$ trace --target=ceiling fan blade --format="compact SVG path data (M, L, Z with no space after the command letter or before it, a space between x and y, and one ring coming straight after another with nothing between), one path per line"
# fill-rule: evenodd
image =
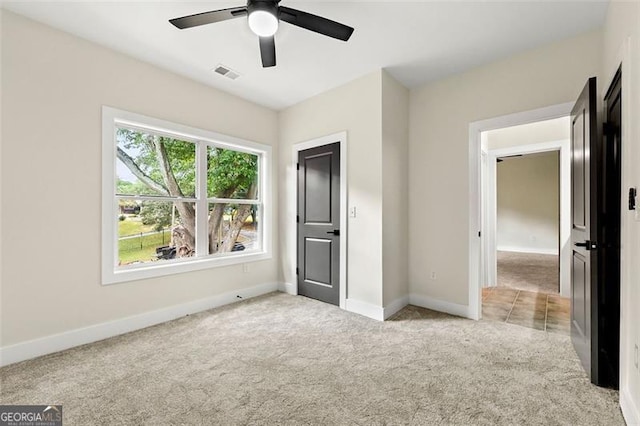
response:
M259 37L260 50L261 54L262 64L264 68L276 66L276 62L275 37L271 36L272 37Z
M173 19L169 20L169 22L179 29L184 29L231 19L247 15L247 7L236 7L234 8L229 8L215 11L205 12Z
M279 7L281 20L300 27L334 38L345 41L349 39L355 29L345 25L322 17L298 10L282 6Z

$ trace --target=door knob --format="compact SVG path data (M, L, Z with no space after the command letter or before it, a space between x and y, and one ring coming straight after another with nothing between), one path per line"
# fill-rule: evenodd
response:
M584 242L580 242L573 244L577 247L584 247L588 251L597 249L597 243L592 241L587 240Z
M335 230L331 231L328 231L327 234L332 234L336 236L339 236L340 234L340 230Z

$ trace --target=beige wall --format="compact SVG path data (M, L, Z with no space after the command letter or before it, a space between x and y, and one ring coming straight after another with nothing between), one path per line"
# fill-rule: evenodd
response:
M497 164L497 250L507 250L538 253L558 253L559 230L559 151L538 154L532 154L521 157L508 158Z
M292 223L295 212L291 207L296 174L293 170L292 151L294 144L336 133L346 131L348 140L348 206L356 208L357 216L348 218L347 298L372 305L379 308L408 295L408 258L407 254L408 218L407 206L408 182L407 166L408 150L408 119L409 91L384 71L380 70L280 112L280 171L281 185L280 190L282 274L284 282L295 283L293 274L296 248L295 233L287 224Z
M272 145L277 159L277 117L275 112L170 73L91 43L4 11L2 18L2 130L2 307L1 339L4 346L212 296L221 293L277 280L276 251L274 259L251 264L249 273L243 273L241 265L226 267L107 286L100 284L101 246L101 106L107 105L171 121ZM70 212L68 205L80 206ZM276 250L278 232L274 232Z
M598 85L601 99L622 59L623 65L623 128L622 142L623 146L622 219L622 254L621 341L621 399L625 398L627 408L634 411L635 422L640 422L640 372L634 362L634 346L640 344L640 287L637 280L640 272L640 223L626 207L626 195L630 187L640 188L640 122L638 118L640 111L640 3L613 1L609 5L604 31L604 44L602 77ZM628 53L623 53L625 43L630 37L630 47Z
M296 175L292 165L292 148L294 144L344 131L348 134L348 204L357 208L357 217L348 220L348 273L347 298L370 304L378 307L382 307L382 162L381 135L382 119L381 88L382 71L377 71L368 75L284 110L279 114L280 142L280 210L281 239L280 246L282 278L286 283L296 283L293 274L296 248L295 231L288 224L295 222L295 210L289 209L293 202Z
M408 281L408 145L409 91L384 71L382 77L382 160L383 238L383 301L385 306L409 294Z
M601 32L594 32L553 44L412 90L410 99L409 192L409 253L410 287L411 293L462 305L468 305L469 283L468 257L469 249L469 124L476 121L572 101L577 98L588 77L599 74L601 55ZM430 279L430 271L436 272L437 280Z
M529 145L570 139L570 117L563 117L555 119L548 120L493 130L486 132L487 148L491 150L525 145Z

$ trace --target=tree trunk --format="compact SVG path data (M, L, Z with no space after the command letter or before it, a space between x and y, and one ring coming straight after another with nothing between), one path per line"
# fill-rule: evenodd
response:
M171 240L172 238L171 245L176 247L176 257L192 257L195 253L195 247L193 235L190 235L187 229L183 225L178 225L172 229Z
M177 257L185 257L192 256L195 251L195 211L193 206L191 203L183 202L174 202L179 213L181 225L176 226L173 231L172 235L177 231L175 230L182 228L179 232L180 237L174 245L177 247ZM180 245L185 246L184 252L190 253L188 256L181 256L179 251Z
M222 203L216 203L213 208L209 213L209 219L208 223L209 229L209 254L213 254L218 252L222 238L219 238L219 234L223 223L224 212L228 204ZM227 188L227 189L216 195L217 198L230 198L235 191L237 187Z
M181 224L184 229L175 228L171 238L175 240L181 244L175 244L177 257L187 257L192 256L195 251L195 209L193 204L189 202L175 202L175 204L180 216ZM153 135L153 143L162 177L170 196L179 197L184 196L174 176L171 165L169 161L165 146L160 136ZM175 239L172 237L176 230L178 231Z
M220 229L223 224L224 211L227 206L227 204L218 203L220 204L215 204L213 208L210 212L209 221L209 254L213 254L218 252L219 247L219 243L221 243L218 238Z
M220 248L219 252L230 252L234 246L244 225L246 220L251 213L251 209L252 205L246 204L241 204L238 208L235 216L231 222L230 227L224 238L224 242ZM249 188L247 198L252 199L255 197L257 191L257 187L254 183Z

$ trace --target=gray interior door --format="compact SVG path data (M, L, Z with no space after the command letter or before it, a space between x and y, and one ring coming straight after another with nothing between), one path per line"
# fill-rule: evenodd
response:
M593 353L597 345L597 305L591 302L597 300L597 244L595 240L597 232L597 163L598 149L596 103L596 81L595 77L588 80L571 113L572 187L572 224L571 241L572 245L571 294L571 336L574 347L585 370L591 378L597 376L597 353Z
M299 152L298 163L298 243L297 252L298 294L333 304L339 305L340 215L340 143L332 144Z

